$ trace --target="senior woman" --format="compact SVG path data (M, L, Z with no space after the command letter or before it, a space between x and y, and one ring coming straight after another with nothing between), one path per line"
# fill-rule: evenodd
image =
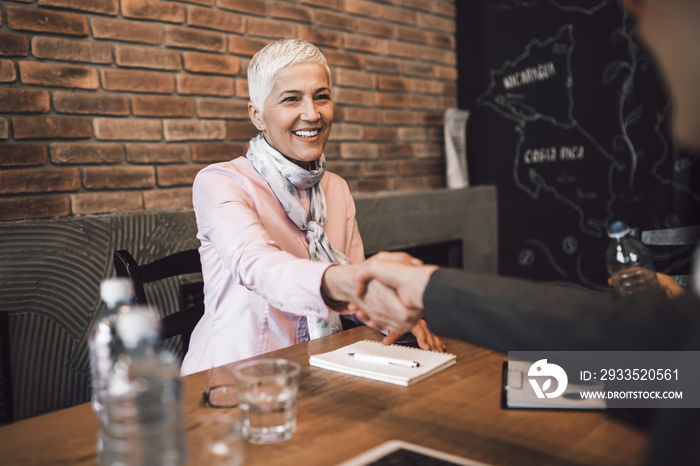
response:
M286 39L270 43L254 56L248 67L249 117L260 133L251 139L247 156L209 166L199 172L193 184L193 202L196 215L205 290L205 313L193 332L181 371L184 375L330 334L342 330L339 312L344 305L331 299L352 300L352 284L345 295L329 282L332 270L343 270L342 266L328 268L333 264L358 263L364 261L364 250L355 219L355 206L347 185L341 177L326 171L323 151L331 130L334 108L331 96L331 73L325 58L314 45L302 39ZM444 351L444 344L420 322L413 330L422 348Z

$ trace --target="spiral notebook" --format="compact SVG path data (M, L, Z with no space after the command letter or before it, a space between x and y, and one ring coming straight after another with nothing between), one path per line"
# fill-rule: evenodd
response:
M456 356L452 354L435 352L399 345L385 345L378 341L362 340L336 350L311 356L309 362L313 366L344 373L399 385L407 386L428 377L449 367L456 364ZM396 362L405 362L408 364L398 365L392 362L387 362L386 358ZM415 362L416 367L405 367ZM362 359L357 358L362 355Z

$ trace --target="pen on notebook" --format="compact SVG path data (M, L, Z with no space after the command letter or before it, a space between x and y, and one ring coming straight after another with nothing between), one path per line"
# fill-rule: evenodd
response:
M405 360L373 355L369 354L357 353L348 353L348 355L356 359L363 361L376 363L383 364L395 365L410 368L416 368L421 365L415 361Z

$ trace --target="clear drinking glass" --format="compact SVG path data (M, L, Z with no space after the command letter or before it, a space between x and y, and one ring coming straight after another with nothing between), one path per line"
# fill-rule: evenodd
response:
M257 359L237 364L233 370L241 415L243 437L251 443L273 443L283 441L291 438L296 428L296 405L300 376L300 366L295 362L283 359Z

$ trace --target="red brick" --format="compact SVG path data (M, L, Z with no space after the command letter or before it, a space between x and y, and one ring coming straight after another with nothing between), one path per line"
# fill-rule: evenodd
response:
M122 212L135 211L143 209L143 202L141 193L132 191L125 191L121 192L82 193L71 195L72 214L77 215L101 213Z
M28 197L20 198L0 199L0 221L36 218L42 218L66 216L70 213L70 203L68 197L58 196L44 196L40 197Z
M235 79L235 95L242 99L249 99L249 94L248 83L246 78L242 79Z
M20 79L23 84L38 85L53 87L79 88L86 89L98 89L98 77L96 69L88 67L35 62L22 61L19 63Z
M124 159L124 152L120 143L52 143L50 146L52 164L113 164L122 162Z
M367 176L386 175L390 175L398 173L398 163L394 161L375 161L371 162L362 162L362 171L363 175Z
M89 36L89 31L87 21L84 15L43 9L15 7L7 7L7 24L11 29L36 32L47 33L85 37Z
M208 6L213 6L215 2L215 0L182 0L190 3Z
M453 18L447 18L432 14L427 14L419 13L417 16L417 26L438 31L454 33L455 32L456 24Z
M228 140L244 141L248 141L259 132L249 119L244 121L226 121L227 137Z
M42 165L47 162L47 150L45 145L32 143L21 144L4 143L0 145L0 166L21 166Z
M217 5L221 8L232 10L244 13L249 13L257 15L267 15L267 6L265 1L261 0L218 0Z
M439 176L434 176L424 177L424 182L427 189L440 189L446 187L446 177L443 175Z
M361 70L342 68L332 69L333 73L333 83L341 86L356 87L371 89L376 86L376 75L365 71L366 70Z
M423 190L427 188L426 178L418 176L408 177L402 176L402 177L394 179L394 190L401 191L408 191Z
M109 90L125 91L149 93L157 93L170 94L174 92L174 83L172 74L160 72L133 70L113 69L102 70L102 84L104 89Z
M375 18L383 16L384 7L374 2L363 0L345 0L345 10L347 12L364 16L375 17Z
M404 23L410 25L415 25L417 18L415 11L409 10L404 8L385 5L383 11L383 18L390 21Z
M112 62L111 45L103 43L96 43L43 36L37 36L32 39L32 54L37 58L42 58L58 60L106 64Z
M406 61L402 63L402 68L405 75L414 76L420 76L428 78L434 78L434 67L432 64L418 61Z
M364 137L366 141L379 141L396 142L398 139L398 130L393 127L369 126L364 128Z
M456 17L456 9L455 5L453 1L435 1L433 10L434 12L445 16Z
M197 52L183 52L182 57L185 69L192 72L229 75L235 75L239 73L240 69L240 61L238 57Z
M334 66L338 66L363 69L364 68L365 62L365 56L357 53L335 50L327 50L325 53L329 65Z
M357 22L355 18L344 13L335 12L326 10L319 10L317 13L317 18L318 24L322 24L326 27L336 29L342 29L348 31L357 31Z
M414 59L420 59L422 56L422 51L420 46L416 44L411 44L404 42L389 41L387 44L387 54L390 55Z
M397 26L396 29L396 38L402 40L419 43L420 44L426 43L428 34L426 31L419 30L414 27L409 27Z
M373 37L353 33L344 35L344 45L347 50L357 50L377 54L381 54L383 50L383 41Z
M164 120L164 133L166 141L204 140L212 140L225 139L226 135L226 126L224 121L220 120Z
M185 19L185 13L184 6L176 3L163 1L149 0L121 0L121 8L123 17L138 19L147 19L171 23L183 23Z
M427 32L426 35L426 43L433 46L448 49L454 50L456 46L456 39L454 35L450 35L437 33Z
M273 2L271 5L271 12L270 14L272 18L284 19L306 23L315 23L315 16L314 12L311 8L280 2Z
M387 178L372 178L368 179L361 179L356 181L357 192L372 192L387 191L392 190L393 186L392 180Z
M0 116L0 139L8 139L9 137L9 121L5 118L1 118Z
M418 123L418 117L413 111L407 110L387 110L383 112L382 121L388 125L413 125Z
M126 96L121 95L80 92L55 91L53 94L53 102L55 111L61 113L84 114L111 115L128 115L129 111L128 100Z
M163 33L160 25L128 20L107 18L92 18L91 22L93 37L101 39L112 39L121 41L154 44L161 44L163 40Z
M75 191L80 188L79 173L78 168L55 168L51 169L43 168L41 169L28 169L6 170L0 172L0 193L5 194L38 193L42 193L68 191Z
M249 56L251 57L268 43L268 41L245 37L232 35L229 38L228 52L240 55Z
M191 186L196 175L205 166L189 165L183 165L179 166L175 165L157 166L156 168L157 172L158 186L164 187L175 186Z
M446 67L448 66L435 66L434 69L435 73L435 77L441 79L446 79L452 81L456 83L458 75L456 66Z
M153 167L131 166L114 166L110 167L87 167L83 169L83 184L86 189L120 189L143 188L155 186L155 172Z
M114 16L118 14L119 10L119 0L38 0L39 5L58 7L83 11L105 14Z
M372 108L365 108L344 106L342 109L342 116L344 121L374 124L381 122L381 116L379 110Z
M362 125L346 123L335 123L332 128L332 131L330 136L330 140L335 142L348 140L352 141L363 140L363 127Z
M366 63L365 70L369 72L375 71L387 74L399 74L402 70L402 65L400 60L390 58L386 56L376 57L367 55L365 59Z
M314 26L309 27L305 26L298 26L297 31L297 37L308 40L310 42L318 46L340 47L342 43L342 35L338 32L324 29Z
M395 3L404 6L425 11L432 11L432 0L398 0L393 3Z
M226 48L226 35L218 32L205 31L186 27L174 26L166 26L165 33L165 42L167 46L191 49L220 52L225 52Z
M133 114L139 116L187 117L194 117L194 103L192 99L186 97L154 96L146 95L142 96L136 95L132 97L132 104Z
M343 159L354 158L360 158L364 159L371 158L379 158L379 147L377 144L369 143L361 143L349 142L340 144L340 154Z
M383 21L364 18L357 18L357 24L356 31L363 34L388 38L394 38L394 26Z
M0 113L48 113L50 108L49 95L48 91L42 90L38 90L11 88L0 89Z
M144 205L146 209L175 209L192 207L192 188L172 188L168 189L147 190L143 192Z
M235 99L198 98L197 101L198 116L204 118L223 118L244 119L248 117L247 101Z
M303 3L308 4L319 6L325 8L331 8L337 10L343 10L343 0L303 0Z
M15 139L75 139L90 138L92 135L92 128L90 119L86 118L66 117L42 117L29 116L25 117L13 117L13 130Z
M13 61L4 59L0 59L0 82L4 83L13 82L17 79L17 73ZM0 38L0 42L3 40Z
M235 143L218 142L214 143L197 143L192 145L193 155L193 161L203 163L211 163L231 160L246 154L248 146L248 143Z
M420 93L425 93L438 94L443 93L444 89L444 83L437 81L434 79L425 80L427 79L416 79L418 78L408 80L409 85L408 89L413 92Z
M328 162L327 169L332 172L344 178L354 178L362 176L362 163L353 161L329 160Z
M245 33L245 18L243 15L207 8L188 6L188 24L194 26L234 33Z
M333 90L333 99L336 104L360 105L367 106L374 106L374 99L373 92L364 90L342 88L338 88Z
M412 145L408 144L391 144L389 145L383 145L380 152L382 158L409 158L414 156L414 149Z
M403 175L432 175L444 173L445 168L443 160L424 160L403 160L398 163L398 169L396 172Z
M146 46L126 45L115 45L115 63L121 67L125 67L146 68L164 70L181 70L181 64L180 55L177 51Z
M151 141L160 140L162 136L162 124L160 120L137 118L95 118L93 122L95 130L95 137L100 140L147 140Z
M28 56L29 52L29 43L26 36L16 33L0 32L0 56Z
M190 153L189 146L185 144L146 143L131 143L126 144L127 156L127 160L132 163L187 163L190 159Z
M378 78L378 89L382 90L391 91L407 91L410 87L409 81L405 78L400 76L394 76L380 75Z
M177 87L178 93L188 95L207 95L230 96L234 95L234 78L211 76L183 75L177 75Z
M294 25L288 22L263 18L250 17L248 20L248 34L251 35L278 39L279 38L294 37L295 33L295 29Z

